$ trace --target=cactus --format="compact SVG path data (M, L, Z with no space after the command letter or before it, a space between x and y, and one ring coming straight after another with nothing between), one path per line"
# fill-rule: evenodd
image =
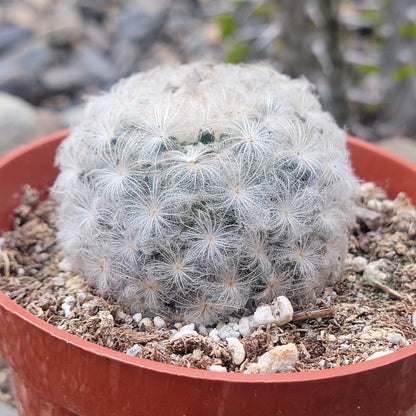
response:
M257 305L284 294L294 302L312 300L328 283L334 283L340 276L348 239L348 229L353 219L353 200L356 184L348 159L344 133L338 128L329 114L323 112L310 84L304 79L293 80L264 65L198 64L159 68L123 79L104 95L88 99L82 122L61 145L57 158L61 171L54 186L54 194L60 204L57 212L58 240L74 268L84 273L87 279L103 293L110 294L133 311L162 316L169 320L211 324L231 315L240 316L252 312Z

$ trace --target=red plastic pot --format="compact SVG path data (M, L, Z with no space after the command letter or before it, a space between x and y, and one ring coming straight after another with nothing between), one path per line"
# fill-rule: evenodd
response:
M102 416L111 415L124 416L133 415L212 416L216 415L261 416L282 415L369 416L416 415L416 344L377 359L344 367L303 373L253 375L218 373L163 364L129 356L88 342L62 331L34 316L0 293L0 354L11 366L20 416ZM57 172L53 165L56 147L68 132L61 132L22 147L0 159L0 229L7 229L11 226L13 208L17 205L22 186L27 183L45 191L53 182ZM379 148L351 137L348 142L354 167L359 176L386 187L391 196L403 190L416 202L416 166Z

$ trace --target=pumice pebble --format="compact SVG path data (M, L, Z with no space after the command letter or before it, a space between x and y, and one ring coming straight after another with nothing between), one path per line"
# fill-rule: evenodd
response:
M265 353L258 358L257 363L253 363L249 364L245 373L266 373L289 372L294 370L298 357L298 351L296 345L292 343L289 344L275 347Z

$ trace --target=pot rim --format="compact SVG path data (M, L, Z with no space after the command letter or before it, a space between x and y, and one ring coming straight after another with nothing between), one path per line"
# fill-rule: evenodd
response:
M253 384L258 383L295 383L331 379L349 376L353 374L370 371L411 357L416 354L416 342L410 345L377 358L362 362L334 368L311 371L287 373L259 374L223 373L162 363L137 357L133 357L126 354L88 341L62 330L32 314L11 299L7 295L0 291L0 305L14 315L18 316L38 329L50 336L82 350L126 365L171 375L210 381ZM57 132L21 146L0 158L0 169L23 154L44 145L63 139L69 134L69 129ZM348 143L358 147L363 151L370 151L405 166L416 173L416 165L405 159L379 147L352 136L348 136Z

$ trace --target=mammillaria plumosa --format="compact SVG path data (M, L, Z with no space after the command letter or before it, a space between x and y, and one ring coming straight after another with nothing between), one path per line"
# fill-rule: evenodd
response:
M340 277L348 240L348 228L353 219L353 198L356 182L349 164L344 132L338 128L330 115L323 112L307 80L293 80L264 65L198 64L161 67L123 79L108 92L87 102L83 119L61 146L57 159L61 172L54 186L54 193L58 201L58 239L73 267L83 272L89 281L104 293L109 293L133 311L162 316L170 320L211 324L231 315L241 316L252 311L258 305L284 294L295 303L312 299L329 283L334 283Z

